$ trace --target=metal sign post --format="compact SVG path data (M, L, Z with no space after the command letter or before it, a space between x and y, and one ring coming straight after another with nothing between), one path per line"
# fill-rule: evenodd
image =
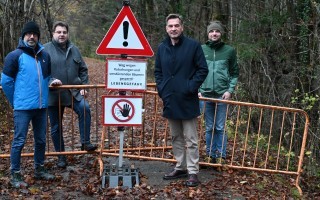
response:
M119 153L119 168L122 168L123 164L123 152L124 136L124 128L125 130L124 126L119 126L118 129L120 136L120 142L119 146L120 144ZM126 95L126 91L119 91L119 95L124 96Z
M123 150L124 136L124 132L122 129L120 132L119 130L120 138L120 143L119 158L119 168L122 168L123 162ZM121 128L123 128L122 126Z
M137 91L144 92L146 89L146 70L147 62L144 60L127 59L127 56L141 56L150 57L154 55L153 51L139 25L131 9L129 0L123 0L123 6L117 17L95 52L101 55L120 55L122 59L107 59L106 76L106 89L119 91L119 96L103 96L103 126L110 126L118 125L119 140L119 160L118 165L116 164L105 166L102 175L102 189L108 182L111 189L119 186L123 186L131 188L135 185L139 185L139 175L138 170L131 166L129 162L125 163L123 158L125 129L125 126L141 126L142 116L142 97L134 96L126 96L126 91Z

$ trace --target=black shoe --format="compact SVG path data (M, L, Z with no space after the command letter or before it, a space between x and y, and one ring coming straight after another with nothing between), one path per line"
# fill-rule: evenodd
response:
M185 177L187 177L188 174L186 170L176 170L174 169L173 171L168 174L165 174L163 177L163 179L168 180L180 178Z
M82 144L81 148L82 152L83 150L88 151L95 151L97 148L98 147L90 143L88 144Z
M59 156L58 157L57 166L60 168L66 168L67 164L67 161L66 156L62 155L61 155Z
M21 171L16 171L18 172L13 172L11 175L10 184L15 188L19 188L24 187L24 188L28 187L28 184L27 183L23 181L22 176L20 172Z
M37 179L52 180L56 179L55 178L55 176L47 172L47 171L44 166L40 166L36 167L34 174L34 178Z
M186 183L187 186L190 187L195 187L199 185L200 181L198 179L197 174L191 174L190 173L189 178Z

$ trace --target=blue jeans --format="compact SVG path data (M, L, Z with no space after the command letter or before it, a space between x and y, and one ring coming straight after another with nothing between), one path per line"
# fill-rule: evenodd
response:
M65 106L61 106L59 109L59 106L49 106L49 113L51 128L51 135L55 149L55 151L60 152L66 151L65 150L65 148L63 136L63 131L62 122ZM90 108L88 102L83 99L81 101L77 101L75 98L73 101L73 109L76 113L78 116L80 135L81 143L84 144L89 144L90 142L90 133L91 117L91 113Z
M47 113L47 109L34 109L32 110L14 110L14 137L12 143L10 156L11 164L11 173L18 171L20 171L21 152L25 144L29 125L31 120L32 123L34 139L34 162L35 168L41 165L44 165L45 153L46 141Z
M219 158L221 157L226 158L227 135L225 132L225 125L227 108L227 104L223 103L218 103L207 101L200 101L200 108L203 113L203 110L205 105L204 116L205 120L206 152L208 156L212 156L214 158Z

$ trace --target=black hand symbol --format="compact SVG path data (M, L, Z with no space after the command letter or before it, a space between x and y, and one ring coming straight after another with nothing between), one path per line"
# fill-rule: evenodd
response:
M120 111L123 117L128 117L129 114L131 109L128 104L124 104L123 109Z

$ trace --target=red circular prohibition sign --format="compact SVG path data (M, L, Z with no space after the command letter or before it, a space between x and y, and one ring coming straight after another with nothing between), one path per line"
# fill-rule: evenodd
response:
M133 118L135 112L134 105L129 101L125 99L121 99L117 101L113 104L112 109L112 114L114 118L115 119L120 122L127 122ZM127 119L121 119L117 116L115 111L116 107L121 110L123 110L123 108L118 104L124 102L128 103L131 107L131 114L130 116L129 114Z

